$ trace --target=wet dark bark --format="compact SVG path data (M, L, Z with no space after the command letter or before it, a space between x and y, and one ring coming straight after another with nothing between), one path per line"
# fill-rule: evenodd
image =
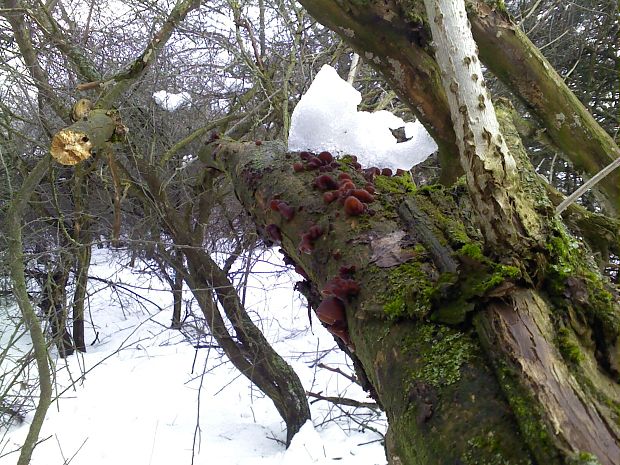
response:
M182 325L181 321L182 311L182 298L183 282L183 278L181 274L177 272L174 273L173 290L172 288L173 296L173 313L171 327L174 329L180 329Z
M58 350L59 355L62 359L73 354L74 350L73 339L67 328L67 313L66 290L67 282L69 277L70 267L69 263L61 259L54 269L47 272L36 273L42 294L39 306L42 312L48 320L50 327L50 334L52 339Z

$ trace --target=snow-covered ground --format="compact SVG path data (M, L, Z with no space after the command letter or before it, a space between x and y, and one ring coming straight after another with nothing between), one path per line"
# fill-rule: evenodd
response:
M355 423L368 421L371 427L384 431L385 420L368 409L356 411L360 416L350 417L351 407L345 410L321 400L312 404L313 425L307 424L294 439L291 447L285 451L283 424L272 404L222 357L217 348L195 348L180 332L170 329L172 298L167 287L129 268L126 261L100 250L93 260L91 275L125 284L114 289L92 280L87 342L95 341L86 354L56 361L58 372L54 387L59 398L50 409L31 463L35 465L81 465L234 464L253 465L308 464L377 465L386 463L380 435ZM307 390L327 396L337 395L369 402L362 390L340 374L317 367L317 362L351 373L344 356L336 347L332 338L315 319L310 331L307 312L298 294L293 291L294 277L287 272L271 273L278 256L272 255L257 264L247 290L246 305L276 349L292 364ZM11 465L17 462L17 449L27 434L30 416L25 423L0 434L0 465ZM150 300L145 306L139 306L130 296L133 291ZM202 346L209 346L211 342L204 333L199 341Z

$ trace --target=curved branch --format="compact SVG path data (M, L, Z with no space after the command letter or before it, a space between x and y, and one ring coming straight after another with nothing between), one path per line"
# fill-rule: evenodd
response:
M104 89L108 89L96 105L100 108L110 108L130 85L143 75L147 68L155 59L159 51L161 51L178 26L185 18L189 12L200 6L200 0L179 0L159 30L153 37L139 57L124 71L118 74L112 78L100 84Z
M596 121L540 52L520 29L504 14L479 1L470 1L468 13L473 35L479 48L480 58L490 70L520 98L528 108L542 123L547 135L572 163L578 169L593 177L620 156L620 150L611 137ZM609 201L609 206L616 215L620 213L620 171L616 170L600 181L599 187Z
M38 438L47 411L51 402L52 391L51 372L48 360L48 353L45 337L35 310L30 303L24 273L24 262L21 227L21 220L28 201L34 191L49 169L51 162L51 157L47 155L39 161L24 181L21 188L14 196L9 205L7 216L7 236L10 272L13 283L13 292L31 337L39 377L40 389L39 401L27 436L21 450L17 465L28 465Z

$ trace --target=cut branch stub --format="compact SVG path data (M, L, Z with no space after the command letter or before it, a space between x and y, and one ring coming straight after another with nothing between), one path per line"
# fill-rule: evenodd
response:
M52 139L50 151L54 159L64 165L74 165L88 158L105 143L109 141L114 134L116 125L115 120L103 110L93 110L82 120L72 125L57 132Z

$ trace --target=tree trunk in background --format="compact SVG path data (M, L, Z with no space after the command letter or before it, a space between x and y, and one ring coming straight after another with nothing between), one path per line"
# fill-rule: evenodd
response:
M287 431L286 442L288 446L293 437L311 416L304 388L298 376L288 363L276 352L249 316L238 295L234 285L226 274L202 247L203 234L192 231L191 223L197 223L197 229L201 231L200 221L182 217L170 204L166 192L153 167L143 162L137 164L144 182L137 182L123 165L110 158L125 181L140 189L133 190L147 209L153 208L160 217L162 227L173 239L177 249L182 252L188 267L183 266L183 261L171 259L169 265L174 268L176 273L181 275L198 302L211 333L226 355L237 369L270 398L286 425ZM220 311L221 307L234 331L229 330ZM150 195L143 197L146 187Z
M182 301L183 281L183 277L181 273L174 271L174 279L172 293L173 291L173 310L172 323L171 325L172 329L180 329L182 325L181 323L182 309ZM177 254L180 256L177 258L182 258L182 254Z
M72 188L75 218L73 226L73 238L77 245L76 257L75 286L72 309L73 341L76 350L86 353L86 346L84 330L84 319L87 294L88 274L92 252L92 238L90 230L91 217L87 214L88 200L88 180L89 174L95 164L80 164L75 168Z
M90 265L92 246L90 242L81 244L77 252L77 264L75 276L75 289L73 298L72 317L72 322L73 342L76 350L82 352L86 352L86 346L84 329L85 315L85 306L87 294L88 272Z
M67 328L67 309L66 288L71 268L70 263L71 261L65 253L61 253L60 261L54 265L54 268L43 273L38 276L42 294L41 300L39 304L41 310L48 320L52 339L56 345L60 358L65 358L74 353L74 349L73 340Z
M360 292L345 299L346 321L329 328L341 336L340 346L351 353L378 402L385 408L390 423L386 450L391 464L499 463L518 464L564 464L594 454L603 465L620 463L618 416L620 401L617 359L618 311L617 298L589 266L584 253L551 217L549 229L555 231L548 249L535 251L542 266L539 277L524 274L531 266L527 259L504 264L484 253L484 240L478 229L476 209L462 185L447 189L436 187L416 189L405 177L374 177L377 192L368 212L359 216L347 215L338 200L326 206L322 193L313 187L318 171L293 172L292 164L301 160L276 143L242 144L221 142L213 163L230 175L238 197L266 237L279 237L288 258L309 279L303 287L332 294L338 277L355 280ZM520 164L526 157L505 111L498 111L508 147ZM361 186L368 181L348 160L332 174L347 173ZM315 224L324 232L308 246L301 238ZM293 208L292 218L270 208L273 199ZM539 193L528 165L518 168L531 183L522 185Z

